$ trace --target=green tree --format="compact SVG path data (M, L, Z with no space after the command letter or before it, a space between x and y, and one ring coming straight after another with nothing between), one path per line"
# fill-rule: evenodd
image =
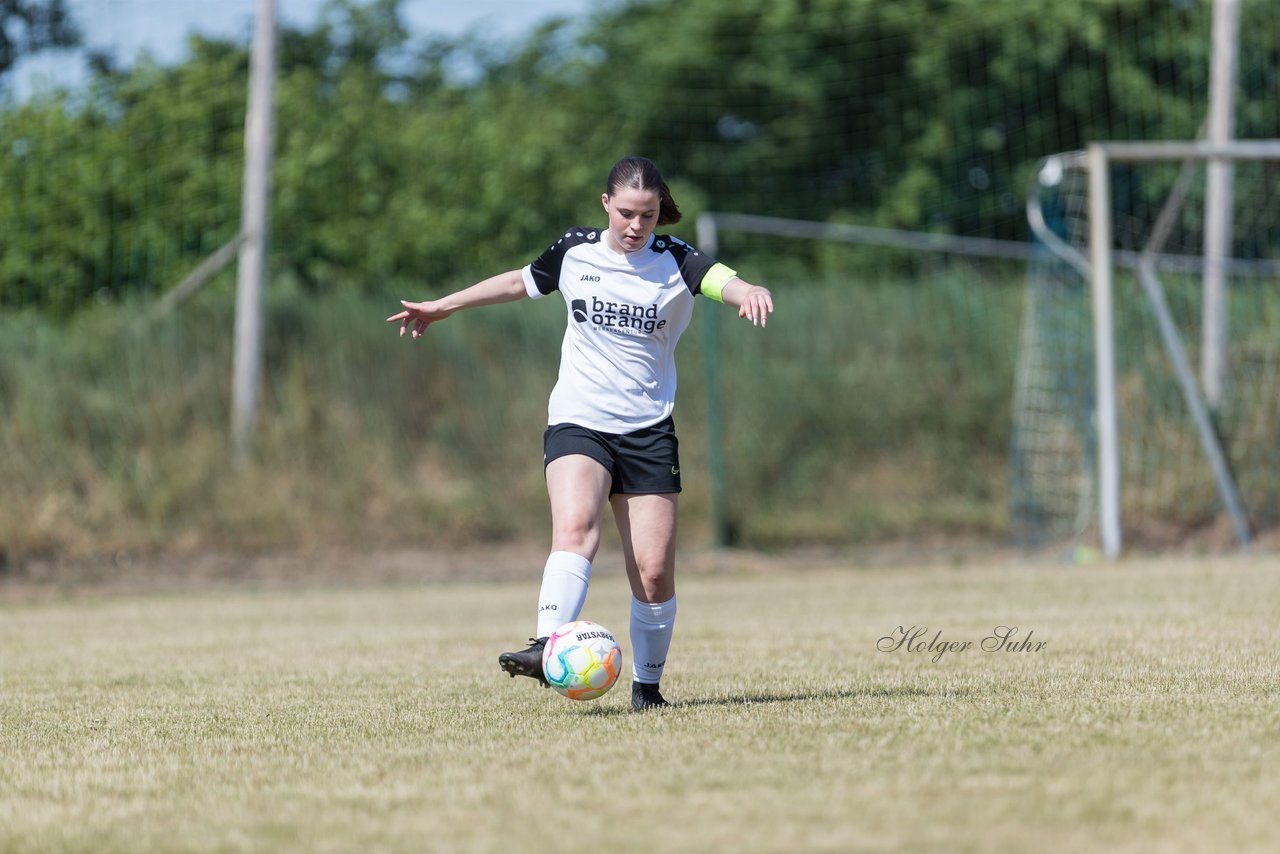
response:
M280 127L276 180L277 259L308 286L354 286L383 292L406 287L440 288L531 259L558 230L591 214L591 194L615 156L619 127L597 124L573 106L585 97L562 22L551 23L534 33L515 50L499 52L485 42L434 40L404 60L404 31L395 24L397 4L386 1L359 17L343 14L292 46L287 41L279 91ZM464 80L453 70L461 65L474 69Z
M588 36L601 53L601 71L625 67L626 75L603 75L637 120L640 144L705 189L717 208L818 219L845 217L896 227L1022 238L1021 199L1029 167L1041 156L1107 138L1189 138L1206 110L1209 35L1208 4L1115 0L1068 3L1048 0L706 0L696 4L656 0L614 4ZM1246 77L1277 64L1268 26L1243 27L1242 54ZM1244 91L1242 115L1267 107L1272 134L1276 129L1274 98L1265 85ZM1266 19L1265 3L1252 3L1245 14Z
M21 57L47 49L76 47L80 42L80 35L66 7L64 0L0 0L0 78L15 65Z
M247 56L238 48L196 37L190 43L191 59L170 69L145 61L126 71L100 67L84 92L55 94L12 108L0 125L0 150L11 154L0 159L0 180L8 191L0 195L0 230L11 237L0 250L0 302L42 305L65 315L94 295L112 295L135 291L157 293L169 287L237 230Z
M1142 0L698 0L606 0L581 21L554 21L512 44L481 39L410 41L397 0L333 0L315 26L281 33L272 263L302 286L403 293L407 287L440 288L531 258L565 225L598 221L600 180L617 157L635 152L655 157L691 213L699 207L996 237L1024 238L1023 193L1036 159L1099 139L1190 138L1207 110L1209 4ZM0 108L0 303L37 304L68 313L92 295L164 290L234 234L238 223L247 45L195 37L187 58L171 68L144 61L126 70L98 62L86 90ZM1268 0L1242 4L1240 135L1280 136L1280 114L1274 94L1280 62L1273 37L1280 15ZM782 250L803 264L826 257L793 242ZM1133 187L1155 198L1160 188Z

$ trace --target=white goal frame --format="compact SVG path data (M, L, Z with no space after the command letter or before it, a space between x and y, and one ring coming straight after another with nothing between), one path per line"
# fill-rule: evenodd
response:
M1280 159L1280 140L1258 140L1221 143L1197 142L1114 142L1089 144L1086 154L1089 185L1089 263L1095 348L1099 523L1104 554L1112 561L1121 553L1119 426L1118 421L1113 308L1113 229L1111 211L1110 167L1114 163L1205 161L1209 163ZM1235 484L1214 430L1204 398L1174 329L1159 283L1153 274L1154 260L1163 243L1162 224L1157 222L1149 246L1138 256L1138 275L1147 293L1204 450L1214 473L1217 487L1242 547L1249 544L1250 534Z

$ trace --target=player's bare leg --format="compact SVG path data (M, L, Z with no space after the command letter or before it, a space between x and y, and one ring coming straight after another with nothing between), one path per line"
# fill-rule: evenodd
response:
M585 455L573 454L555 459L546 466L546 479L552 518L552 551L569 551L590 560L594 559L600 543L600 528L603 509L611 484L611 475L602 464Z

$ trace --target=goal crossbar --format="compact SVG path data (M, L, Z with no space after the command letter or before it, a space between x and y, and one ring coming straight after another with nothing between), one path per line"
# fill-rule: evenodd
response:
M1087 147L1090 152L1097 150L1103 152L1107 160L1113 162L1128 162L1226 159L1239 161L1280 159L1280 140L1244 140L1227 143L1213 143L1205 141L1131 142L1110 142L1092 143Z

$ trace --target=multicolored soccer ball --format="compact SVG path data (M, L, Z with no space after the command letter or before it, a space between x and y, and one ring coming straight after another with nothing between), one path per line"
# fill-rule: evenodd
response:
M590 621L580 620L562 626L550 635L544 646L542 663L545 678L556 691L572 700L590 700L603 696L615 683L620 673L622 656L620 647L612 633L603 627Z

